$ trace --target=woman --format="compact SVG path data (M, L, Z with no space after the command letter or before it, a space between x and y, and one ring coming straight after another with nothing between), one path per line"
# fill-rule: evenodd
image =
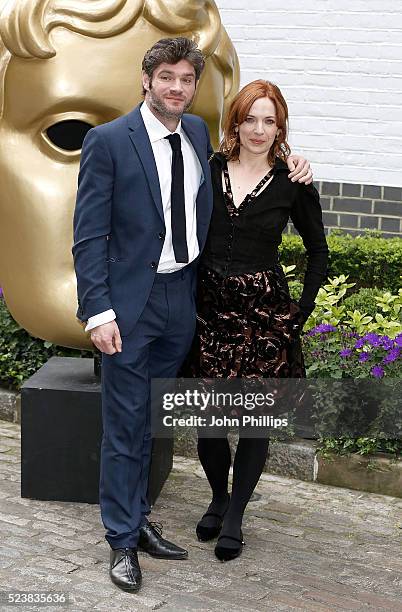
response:
M318 193L313 186L292 182L288 177L287 158L291 151L286 141L288 114L286 102L277 86L264 80L257 80L245 86L232 102L225 124L221 150L210 159L214 194L214 206L208 239L199 270L198 311L198 332L199 352L195 369L200 377L217 378L306 377L299 339L300 329L314 307L314 301L327 270L328 250L323 227ZM198 441L199 457L212 490L212 502L196 527L197 535L203 542L220 534L215 549L216 556L222 560L233 559L240 554L244 543L241 528L244 511L263 470L268 453L269 439L243 437L241 431L234 460L232 493L228 495L228 476L231 463L231 453L227 438L200 437ZM290 299L287 283L278 259L278 247L289 218L301 235L307 252L308 260L302 295L298 305Z

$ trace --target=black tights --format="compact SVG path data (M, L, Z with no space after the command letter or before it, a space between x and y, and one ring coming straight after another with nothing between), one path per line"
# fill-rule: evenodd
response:
M245 509L258 482L262 472L268 455L269 443L268 437L255 438L239 437L233 465L233 481L230 502L225 515L221 536L228 535L240 538L242 520ZM231 461L231 455L229 443L227 438L200 438L198 440L198 455L212 490L213 498L209 510L221 514L226 510L228 496L228 478Z

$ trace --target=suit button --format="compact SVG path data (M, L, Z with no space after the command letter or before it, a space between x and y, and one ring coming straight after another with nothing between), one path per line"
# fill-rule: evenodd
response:
M157 266L156 262L152 261L150 265L151 265L151 268L155 269Z
M158 237L161 241L162 240L165 238L165 234L162 232L161 231L158 235Z

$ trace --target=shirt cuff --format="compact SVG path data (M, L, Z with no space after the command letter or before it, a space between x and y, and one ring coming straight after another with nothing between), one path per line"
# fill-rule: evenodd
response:
M94 328L100 325L113 321L117 317L113 309L108 310L88 318L87 324L85 328L85 332L89 331Z

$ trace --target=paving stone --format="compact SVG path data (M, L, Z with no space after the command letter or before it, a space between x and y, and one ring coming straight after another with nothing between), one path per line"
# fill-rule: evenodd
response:
M14 442L15 441L10 438L10 439L8 439L7 440L5 443L1 443L0 446L0 453L7 453L10 451L12 451L13 447L7 442L10 440L10 442Z
M144 606L142 601L140 602L137 601L138 594L127 594L127 601L123 603L119 603L118 612L144 612ZM109 601L102 601L92 606L93 610L110 612L110 605ZM153 606L146 606L147 609L151 609L156 610L162 607L159 603ZM86 609L84 608L78 608L81 609Z
M14 535L21 536L25 538L32 538L40 533L38 532L40 531L33 531L30 529L25 528L16 526L12 524L8 524L4 526L2 530L4 534L9 535ZM3 526L0 526L0 530L1 528Z
M35 605L25 605L22 609L26 612L44 612L44 610L47 612L60 612L60 610L69 610L64 605L62 609L60 605L54 606L46 605L46 608L42 605ZM15 612L16 606L15 605L11 606L5 606L2 608L2 612Z
M366 611L401 610L402 590L402 500L286 478L266 473L262 476L253 499L246 511L243 528L246 543L242 555L234 561L222 565L213 554L215 542L203 543L195 539L195 525L207 507L210 496L208 484L197 460L175 457L173 471L152 513L151 520L160 520L164 526L164 535L189 549L189 559L185 562L154 559L141 552L139 558L143 573L143 586L139 594L125 594L112 584L108 576L109 551L99 513L99 506L66 502L48 502L20 498L19 475L19 426L12 423L0 424L0 446L6 450L11 439L15 444L0 455L11 453L18 461L0 461L0 589L66 591L69 595L71 612L94 610L144 611L183 612L190 610L270 611L307 610L316 612L362 610ZM54 608L37 606L41 612Z
M47 512L43 510L40 510L34 513L34 517L40 520L53 522L58 524L61 523L65 526L74 528L80 531L87 531L93 529L94 525L87 521L77 519L70 516L65 516L60 513L51 512ZM54 503L53 502L49 502L49 505ZM51 507L54 508L53 504Z
M74 582L72 585L73 592L76 591L90 595L97 601L102 597L111 597L116 596L120 593L115 586L109 581L105 582L102 584L87 580L78 582Z
M43 521L33 521L32 524L32 529L38 529L45 532L55 533L62 536L70 537L76 535L76 531L73 529L67 529L53 524L49 522Z
M67 553L63 551L63 560L79 567L83 566L87 567L89 565L96 564L106 560L106 556L105 556L104 552L100 552L99 556L93 556L86 554ZM55 556L54 558L58 559L59 557Z
M0 570L3 569L10 567L13 563L13 560L11 559L0 558Z
M12 571L13 576L18 575L36 580L37 580L38 586L41 585L41 590L53 590L45 588L51 585L57 585L64 590L67 586L71 584L71 578L68 576L64 576L59 573L55 574L51 573L48 568L37 568L27 563L26 565L18 565L14 564Z
M42 542L45 542L63 549L68 550L77 550L81 547L81 543L80 543L75 540L68 540L65 538L59 537L54 535L50 535L45 532L46 535L44 535L38 539Z
M79 566L67 561L45 556L37 555L30 558L27 562L30 567L36 568L40 570L48 569L55 570L58 572L69 574L67 573L73 572L78 569Z
M0 546L0 558L7 557L9 557L13 559L22 556L23 552L17 549L18 548L12 547Z
M204 612L209 612L215 610L221 610L221 605L219 602L207 601L202 597L186 593L173 595L169 600L161 609L164 612L187 612L191 611ZM249 610L251 608L245 608Z
M31 555L41 553L48 554L50 547L44 544L40 544L39 542L34 539L29 539L21 537L9 536L7 530L1 530L0 532L2 536L1 542L3 546L19 551L19 552L31 554Z
M30 522L29 519L18 518L17 516L9 515L4 514L0 513L0 521L17 525L24 526L28 524Z
M337 595L320 590L310 590L304 593L304 601L311 599L315 602L319 602L333 607L329 609L340 611L345 611L350 612L351 610L355 611L363 609L360 603L357 599L348 598Z
M266 609L265 604L261 604L261 600L264 600L268 593L266 588L263 595L258 599L249 597L243 592L236 589L229 589L231 590L218 592L215 590L202 591L196 596L201 598L205 605L205 601L212 602L216 605L217 604L224 605L230 608L234 601L239 607L239 609L247 610L249 611Z
M8 438L16 439L20 439L20 430L16 430L14 426L16 424L8 423L3 421L1 422L0 431L0 436L3 440L4 443Z
M0 461L3 462L19 464L19 458L16 456L12 454L6 453L1 453L0 456Z

